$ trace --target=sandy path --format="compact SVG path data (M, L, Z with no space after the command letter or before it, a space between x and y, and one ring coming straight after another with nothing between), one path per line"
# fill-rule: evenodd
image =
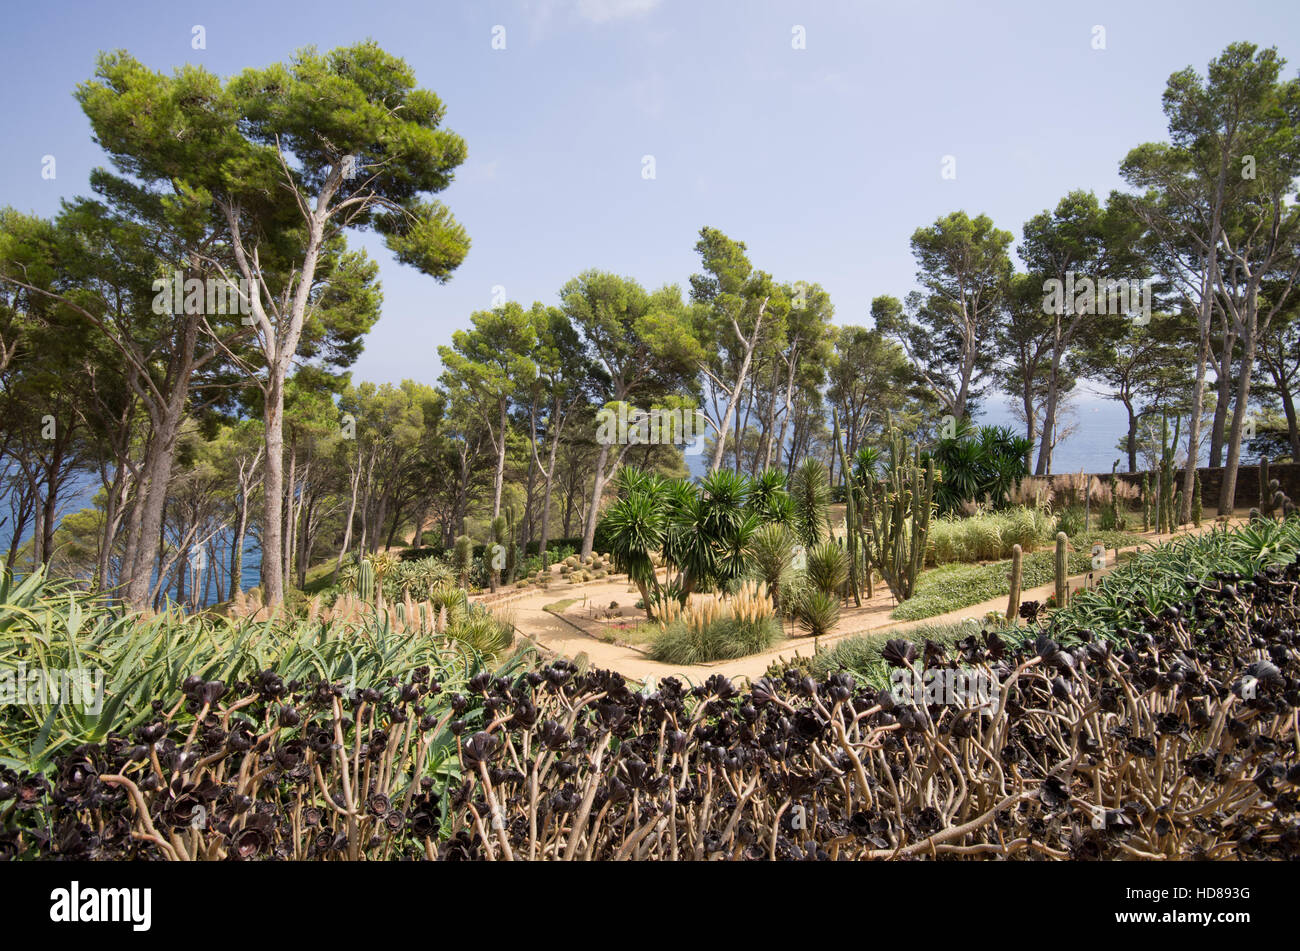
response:
M577 585L555 585L546 591L530 591L501 603L519 634L547 651L570 658L585 653L594 667L614 670L635 681L676 676L696 684L715 674L753 680L763 676L773 661L812 656L818 646L823 648L854 635L877 632L898 635L917 626L949 623L968 619L981 620L991 611L1006 612L1007 595L919 621L897 621L888 616L897 604L882 583L873 599L860 607L845 609L834 631L814 644L813 638L795 637L768 651L738 659L701 665L675 665L656 662L640 650L600 639L583 628L596 630L596 623L585 618L591 606L603 607L615 601L623 605L634 603L640 594L621 575L612 580ZM1054 582L1022 591L1021 600L1044 601L1054 593ZM1146 535L1143 545L1123 549L1129 551L1199 532L1193 529L1172 535ZM560 616L544 610L546 605L574 598L578 599ZM1096 580L1114 568L1114 550L1109 550L1107 568L1091 574ZM1088 573L1070 576L1071 592L1081 587ZM1214 523L1206 523L1199 531L1208 531Z

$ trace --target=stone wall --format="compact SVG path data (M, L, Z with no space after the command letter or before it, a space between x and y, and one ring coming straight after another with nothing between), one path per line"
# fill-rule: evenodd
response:
M1249 508L1259 505L1259 465L1243 465L1239 465L1235 493L1234 508ZM1202 506L1207 513L1212 513L1217 507L1224 472L1223 468L1201 467L1199 472L1202 489ZM1282 491L1293 500L1300 500L1300 464L1292 463L1270 464L1269 478L1279 480ZM1140 488L1144 473L1117 473L1117 477ZM1111 473L1098 473L1094 478L1103 483L1109 482ZM1153 490L1155 485L1155 473L1150 475ZM1181 487L1181 469L1176 486Z

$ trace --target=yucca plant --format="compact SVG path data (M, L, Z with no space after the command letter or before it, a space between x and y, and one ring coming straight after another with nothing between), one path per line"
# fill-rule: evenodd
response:
M810 582L817 590L829 595L836 596L849 577L849 561L846 552L833 541L819 543L810 549L807 556L807 575Z
M800 627L813 637L821 637L832 631L840 619L840 604L838 599L833 595L818 589L813 588L806 591L801 598L797 608L797 617Z
M805 459L795 471L790 493L794 508L794 530L800 542L808 549L824 539L829 530L829 515L830 489L826 466L818 459L811 457Z
M783 578L792 566L794 537L790 529L784 524L769 523L758 527L750 538L748 552L755 568L773 596L779 611L779 589Z

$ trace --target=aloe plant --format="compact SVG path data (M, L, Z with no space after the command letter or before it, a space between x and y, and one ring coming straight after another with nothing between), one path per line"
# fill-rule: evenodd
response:
M74 589L69 583L50 581L38 570L18 582L0 571L0 670L28 669L52 677L68 669L101 670L103 682L102 706L51 702L0 705L0 765L43 770L54 756L85 742L99 742L110 730L124 735L156 717L155 700L168 708L179 702L183 680L192 675L229 684L271 669L286 681L316 679L363 687L429 665L444 685L453 687L486 668L489 650L501 645L474 637L457 638L454 624L446 637L413 636L373 609L343 623L276 618L260 621L206 614L187 616L175 611L149 616L127 612L106 598Z

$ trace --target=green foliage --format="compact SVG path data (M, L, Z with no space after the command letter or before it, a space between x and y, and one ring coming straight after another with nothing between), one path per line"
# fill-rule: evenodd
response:
M769 523L758 526L749 540L748 553L755 569L773 595L778 612L781 606L780 586L791 569L794 543L794 535L787 525L776 523Z
M833 541L825 541L814 546L808 551L806 572L809 581L816 590L830 596L837 595L849 577L849 562L846 551Z
M805 548L810 548L825 538L829 531L829 515L830 487L826 466L818 459L808 456L795 471L790 492L794 508L794 526L796 535Z
M994 513L979 514L965 518L943 517L932 522L929 535L927 562L937 565L955 562L970 562L1005 558L1009 557L1013 546L1019 544L1024 552L1032 552L1046 542L1055 526L1055 520L1042 509L1021 507Z
M894 609L890 616L898 620L922 620L1009 595L1011 563L1010 559L986 564L949 564L925 571L918 580L915 596ZM1022 590L1052 582L1055 574L1054 551L1046 550L1022 556ZM1085 573L1092 567L1088 551L1077 551L1069 555L1069 569L1071 573Z
M775 618L769 617L756 621L744 620L731 617L722 617L702 627L693 628L681 620L674 621L655 637L649 648L650 656L659 662L683 665L693 665L748 656L772 648L782 637L781 625Z
M895 432L891 418L887 424L886 436L889 448L888 465L883 479L872 478L860 487L863 493L863 518L868 530L869 563L879 570L896 598L902 602L911 596L926 553L936 480L933 458L923 462L919 446L909 454L907 442L902 435Z
M847 670L876 689L887 689L890 685L890 668L880 655L888 639L901 636L918 643L933 641L940 644L950 645L978 631L978 624L973 620L945 624L925 624L909 628L901 634L895 631L854 635L840 640L830 647L817 652L812 659L810 673L817 678L824 678L840 670Z
M16 585L7 575L0 575L0 670L15 670L19 664L51 674L76 667L103 671L104 701L98 714L74 704L0 705L0 764L41 770L51 757L83 743L100 741L111 731L126 734L155 717L154 702L168 709L180 702L182 681L192 675L229 684L271 669L286 681L319 678L362 688L407 675L416 668L428 664L445 687L454 689L485 667L480 649L499 646L499 642L472 634L463 638L413 637L390 626L385 618L369 613L354 621L326 624L301 620L254 621L205 615L183 617L173 612L148 617L123 611L103 599L82 593L63 583L47 582L39 570Z
M452 557L452 568L456 573L459 585L463 588L468 588L470 574L473 566L474 554L474 545L472 539L466 535L461 535L455 539Z
M1069 537L1073 538L1084 532L1085 513L1084 508L1081 504L1073 504L1063 508L1057 515L1056 527L1058 531L1063 532Z
M989 503L996 507L1005 505L1009 496L1028 473L1026 458L1033 444L1004 427L985 426L973 430L965 419L954 437L941 439L933 451L933 457L942 477L934 493L940 512L955 513L968 503L975 502Z
M797 600L796 616L800 625L810 636L819 637L830 633L838 622L840 617L840 601L835 595L814 587L804 591Z
M1144 619L1187 600L1190 582L1200 583L1218 572L1250 579L1267 566L1291 563L1300 551L1300 518L1293 517L1281 520L1259 519L1233 529L1215 528L1203 534L1182 537L1142 552L1104 577L1095 588L1075 593L1067 607L1052 616L1053 630L1063 636L1091 630L1112 638L1117 628L1141 629Z

